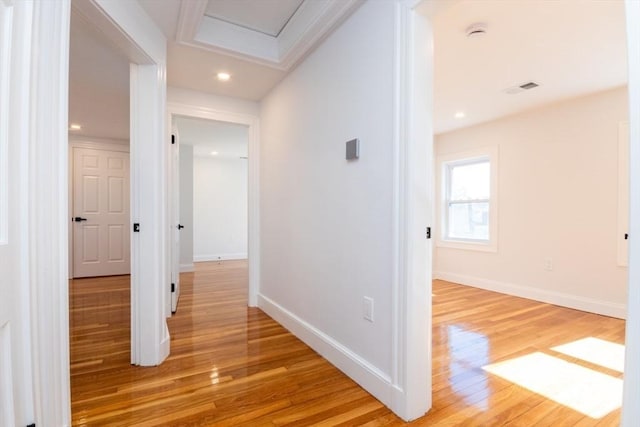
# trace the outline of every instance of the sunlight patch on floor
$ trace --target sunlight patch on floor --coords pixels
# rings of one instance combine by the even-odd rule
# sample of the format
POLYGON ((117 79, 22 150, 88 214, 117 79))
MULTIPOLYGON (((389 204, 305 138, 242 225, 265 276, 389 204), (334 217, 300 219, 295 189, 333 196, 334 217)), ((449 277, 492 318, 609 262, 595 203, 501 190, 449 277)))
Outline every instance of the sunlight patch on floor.
POLYGON ((622 379, 616 378, 540 352, 531 354, 483 367, 484 370, 579 412, 591 418, 598 419, 621 407, 622 401, 622 379))
POLYGON ((595 364, 620 372, 624 372, 625 349, 624 345, 611 342, 593 337, 586 338, 552 348, 554 351, 595 364))

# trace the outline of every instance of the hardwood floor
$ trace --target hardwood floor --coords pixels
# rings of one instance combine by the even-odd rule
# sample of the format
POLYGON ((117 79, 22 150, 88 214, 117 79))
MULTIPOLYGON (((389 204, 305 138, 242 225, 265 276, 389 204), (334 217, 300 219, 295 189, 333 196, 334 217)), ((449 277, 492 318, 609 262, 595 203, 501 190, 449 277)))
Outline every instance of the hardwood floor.
MULTIPOLYGON (((129 276, 72 280, 70 286, 71 379, 73 425, 80 426, 348 426, 395 426, 406 425, 379 402, 258 309, 246 307, 247 269, 244 261, 228 261, 220 263, 199 263, 195 273, 182 274, 182 292, 178 313, 168 321, 171 334, 171 356, 160 367, 142 368, 129 365, 129 276)), ((547 375, 539 369, 565 361, 581 373, 598 371, 605 384, 619 385, 621 374, 615 369, 603 366, 599 360, 588 362, 582 354, 577 357, 564 355, 556 346, 591 337, 606 341, 590 340, 591 344, 624 343, 624 321, 557 307, 435 280, 434 287, 433 407, 428 415, 409 424, 417 426, 618 426, 619 408, 596 420, 503 378, 510 368, 518 377, 530 372, 536 391, 550 375, 552 391, 562 389, 562 382, 580 386, 574 378, 559 374, 547 375), (500 361, 512 361, 516 367, 497 366, 500 377, 482 368, 500 361), (540 357, 525 365, 532 354, 540 357)), ((582 389, 582 400, 594 398, 599 402, 598 392, 606 393, 604 401, 617 393, 588 382, 582 389)), ((598 353, 588 346, 587 357, 598 353)), ((587 407, 592 409, 601 403, 588 403, 587 407)))

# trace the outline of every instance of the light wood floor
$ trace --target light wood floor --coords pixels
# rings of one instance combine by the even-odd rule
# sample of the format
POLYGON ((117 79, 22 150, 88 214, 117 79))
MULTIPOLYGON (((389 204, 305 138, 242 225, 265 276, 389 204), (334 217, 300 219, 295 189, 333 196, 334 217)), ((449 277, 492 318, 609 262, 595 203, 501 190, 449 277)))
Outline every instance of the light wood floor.
MULTIPOLYGON (((247 269, 244 261, 230 261, 221 263, 199 263, 195 273, 183 274, 181 299, 177 315, 168 320, 171 336, 171 356, 158 368, 131 367, 129 352, 129 280, 127 276, 72 280, 70 286, 71 381, 73 424, 79 426, 334 426, 339 425, 396 426, 405 424, 380 403, 258 309, 246 307, 247 269)), ((625 325, 622 321, 439 281, 434 281, 433 409, 430 414, 410 424, 418 426, 618 426, 619 409, 600 419, 592 419, 483 370, 484 365, 539 352, 616 377, 620 373, 550 350, 555 346, 591 336, 623 344, 625 325)))

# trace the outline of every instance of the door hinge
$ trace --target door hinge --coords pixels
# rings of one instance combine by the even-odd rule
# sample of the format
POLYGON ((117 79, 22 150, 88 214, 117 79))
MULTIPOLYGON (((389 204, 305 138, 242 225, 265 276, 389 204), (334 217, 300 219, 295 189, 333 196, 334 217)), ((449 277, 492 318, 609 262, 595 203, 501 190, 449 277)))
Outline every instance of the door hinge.
POLYGON ((431 239, 431 227, 427 227, 426 230, 426 239, 431 239))
POLYGON ((172 293, 175 292, 175 283, 171 283, 171 291, 172 293))
POLYGON ((26 426, 27 427, 36 427, 36 425, 37 424, 33 423, 26 426))
POLYGON ((138 223, 134 223, 133 226, 133 232, 140 232, 140 224, 138 223))
POLYGON ((173 133, 171 136, 171 143, 172 145, 175 144, 175 136, 173 133))
POLYGON ((627 233, 624 234, 624 239, 627 240, 628 240, 629 236, 629 234, 627 233))

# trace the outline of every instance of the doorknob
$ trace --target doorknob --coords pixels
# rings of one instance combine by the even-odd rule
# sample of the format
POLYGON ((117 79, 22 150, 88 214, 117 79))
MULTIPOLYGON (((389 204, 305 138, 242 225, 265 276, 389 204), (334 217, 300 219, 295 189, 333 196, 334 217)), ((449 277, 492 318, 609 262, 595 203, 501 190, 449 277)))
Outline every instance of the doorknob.
POLYGON ((73 218, 74 223, 75 222, 78 222, 87 221, 87 218, 77 217, 73 218))
POLYGON ((178 230, 180 230, 184 228, 184 226, 180 224, 178 224, 177 227, 178 230))

